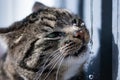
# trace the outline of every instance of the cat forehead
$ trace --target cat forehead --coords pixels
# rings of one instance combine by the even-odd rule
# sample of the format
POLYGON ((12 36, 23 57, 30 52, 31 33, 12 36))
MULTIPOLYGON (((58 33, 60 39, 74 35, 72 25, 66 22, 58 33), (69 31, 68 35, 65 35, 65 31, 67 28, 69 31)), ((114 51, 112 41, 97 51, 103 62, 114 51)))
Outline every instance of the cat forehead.
POLYGON ((41 10, 43 9, 38 10, 38 13, 42 12, 42 11, 50 13, 50 12, 54 12, 52 13, 56 12, 60 14, 61 13, 68 13, 69 15, 73 13, 69 11, 70 10, 60 8, 56 8, 48 7, 48 8, 41 10))
POLYGON ((28 24, 26 23, 32 24, 44 25, 43 26, 45 25, 53 27, 63 27, 63 25, 68 24, 70 24, 72 19, 74 18, 74 15, 70 12, 65 9, 53 8, 48 8, 44 9, 43 10, 41 9, 37 11, 39 12, 35 12, 30 15, 23 20, 23 24, 28 24))
POLYGON ((50 20, 50 17, 52 21, 53 18, 56 19, 54 18, 58 19, 64 19, 68 18, 69 19, 73 17, 73 14, 72 14, 68 11, 66 9, 52 8, 47 8, 45 9, 41 9, 36 12, 34 12, 22 20, 22 22, 26 22, 33 23, 38 20, 40 19, 47 18, 48 19, 49 18, 50 20), (63 18, 63 17, 64 17, 65 18, 63 18))

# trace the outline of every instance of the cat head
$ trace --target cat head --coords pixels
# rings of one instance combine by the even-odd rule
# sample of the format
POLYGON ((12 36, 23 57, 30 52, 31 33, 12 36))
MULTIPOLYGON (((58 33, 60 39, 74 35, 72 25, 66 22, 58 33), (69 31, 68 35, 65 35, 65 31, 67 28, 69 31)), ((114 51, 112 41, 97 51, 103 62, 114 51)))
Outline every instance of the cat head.
POLYGON ((59 60, 64 59, 64 61, 70 57, 78 58, 79 56, 83 56, 84 54, 83 52, 86 50, 89 39, 90 38, 89 33, 86 27, 84 22, 77 16, 64 9, 54 8, 48 7, 44 5, 42 5, 42 7, 35 11, 31 14, 22 20, 14 23, 9 27, 0 29, 0 35, 3 37, 5 37, 8 45, 8 51, 7 58, 8 58, 16 62, 17 67, 24 70, 25 69, 29 71, 34 72, 38 71, 40 66, 44 64, 47 59, 48 59, 48 63, 53 62, 53 65, 55 60, 59 60))

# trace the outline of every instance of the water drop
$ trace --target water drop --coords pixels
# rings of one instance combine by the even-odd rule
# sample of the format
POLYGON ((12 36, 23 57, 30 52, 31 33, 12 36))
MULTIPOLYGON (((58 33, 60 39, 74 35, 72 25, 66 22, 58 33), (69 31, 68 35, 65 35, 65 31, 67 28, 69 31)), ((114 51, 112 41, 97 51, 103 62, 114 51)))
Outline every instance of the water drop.
POLYGON ((93 80, 94 76, 95 75, 90 74, 89 77, 90 80, 93 80))

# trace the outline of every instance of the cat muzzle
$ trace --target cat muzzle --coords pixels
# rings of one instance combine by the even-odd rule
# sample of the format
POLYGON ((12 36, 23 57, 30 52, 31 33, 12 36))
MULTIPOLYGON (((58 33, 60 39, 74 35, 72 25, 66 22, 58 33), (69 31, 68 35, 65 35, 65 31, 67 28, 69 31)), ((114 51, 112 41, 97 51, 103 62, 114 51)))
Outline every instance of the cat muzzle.
POLYGON ((84 31, 82 30, 78 30, 79 31, 75 31, 73 34, 74 37, 77 38, 83 39, 84 37, 84 31))

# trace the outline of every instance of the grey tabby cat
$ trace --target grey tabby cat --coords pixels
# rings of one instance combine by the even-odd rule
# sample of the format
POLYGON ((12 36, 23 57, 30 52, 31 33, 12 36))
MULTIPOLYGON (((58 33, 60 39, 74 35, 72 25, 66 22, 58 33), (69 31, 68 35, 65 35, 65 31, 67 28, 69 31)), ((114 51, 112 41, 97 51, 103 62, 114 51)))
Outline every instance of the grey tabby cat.
POLYGON ((35 11, 24 19, 13 24, 8 28, 4 28, 0 29, 0 36, 5 39, 7 44, 8 44, 8 52, 4 60, 2 59, 1 58, 0 65, 0 80, 84 80, 83 69, 84 65, 86 62, 89 56, 88 41, 89 43, 89 33, 83 21, 78 17, 68 11, 64 9, 54 8, 48 7, 44 5, 40 4, 43 6, 37 11, 35 11))

